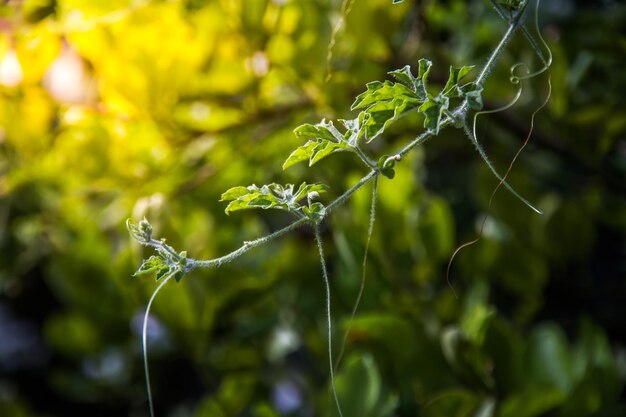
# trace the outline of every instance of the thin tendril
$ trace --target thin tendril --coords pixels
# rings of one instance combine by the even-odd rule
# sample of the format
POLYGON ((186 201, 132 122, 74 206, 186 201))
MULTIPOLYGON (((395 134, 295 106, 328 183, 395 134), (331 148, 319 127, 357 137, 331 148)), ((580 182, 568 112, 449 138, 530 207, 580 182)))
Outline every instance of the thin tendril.
MULTIPOLYGON (((548 77, 548 92, 544 101, 532 114, 531 118, 529 131, 522 145, 518 150, 511 161, 505 174, 493 191, 488 202, 488 213, 491 209, 493 200, 500 187, 506 184, 505 181, 519 156, 528 144, 534 129, 534 121, 536 116, 547 104, 551 96, 552 88, 550 74, 548 77)), ((453 287, 450 280, 450 272, 452 264, 456 256, 461 250, 478 242, 482 238, 488 215, 486 214, 483 218, 479 232, 476 238, 461 245, 454 251, 448 263, 446 275, 446 280, 453 292, 456 298, 459 299, 453 287)))
POLYGON ((323 249, 322 239, 320 233, 318 224, 314 224, 313 229, 314 227, 315 238, 318 247, 323 278, 325 286, 326 296, 326 312, 328 335, 328 350, 329 364, 331 383, 331 387, 338 411, 340 417, 344 417, 343 416, 336 390, 333 366, 332 353, 332 334, 331 311, 330 287, 327 269, 323 249))
POLYGON ((355 0, 344 0, 341 7, 341 15, 339 19, 334 26, 331 34, 327 52, 327 74, 325 78, 325 82, 329 82, 331 79, 333 74, 332 69, 332 65, 333 51, 336 41, 336 36, 341 28, 345 20, 350 13, 352 9, 355 0))
POLYGON ((511 193, 526 205, 538 214, 542 214, 542 212, 531 204, 528 200, 523 197, 511 186, 505 180, 497 171, 489 159, 483 147, 479 142, 476 130, 478 117, 485 114, 491 114, 507 110, 516 104, 520 97, 523 91, 522 85, 518 76, 514 75, 517 68, 526 66, 523 64, 516 64, 511 69, 511 81, 518 86, 517 91, 513 99, 508 103, 500 108, 476 112, 473 118, 472 130, 470 131, 466 123, 464 127, 465 130, 470 139, 477 149, 480 155, 491 171, 511 193))
POLYGON ((376 204, 378 197, 378 177, 376 177, 373 183, 369 222, 362 266, 362 273, 359 291, 348 322, 344 335, 340 351, 335 362, 334 371, 336 372, 343 357, 347 341, 351 326, 359 306, 365 288, 366 272, 366 268, 370 244, 376 217, 376 204))
POLYGON ((156 296, 169 280, 174 276, 176 272, 174 272, 162 280, 162 281, 156 288, 152 294, 147 305, 143 320, 142 337, 142 348, 144 371, 149 409, 151 417, 155 417, 150 379, 148 362, 147 339, 147 323, 148 323, 151 306, 156 296))
MULTIPOLYGON (((539 18, 539 7, 542 0, 537 0, 535 4, 535 10, 534 19, 535 29, 538 35, 541 44, 547 52, 548 57, 542 68, 534 72, 521 76, 515 77, 514 75, 510 80, 515 83, 515 79, 519 81, 536 77, 549 69, 552 63, 553 57, 552 52, 550 48, 541 33, 538 22, 539 18)), ((544 61, 543 57, 540 53, 540 51, 536 50, 537 55, 539 56, 542 61, 544 61)), ((537 45, 533 45, 533 42, 529 38, 529 42, 534 49, 537 45)))

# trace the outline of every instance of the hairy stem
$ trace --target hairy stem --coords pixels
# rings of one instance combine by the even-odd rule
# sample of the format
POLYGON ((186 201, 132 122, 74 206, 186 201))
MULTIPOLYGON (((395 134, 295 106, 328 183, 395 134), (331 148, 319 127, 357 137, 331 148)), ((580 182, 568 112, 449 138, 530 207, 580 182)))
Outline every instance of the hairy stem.
POLYGON ((322 239, 320 233, 318 224, 314 224, 315 239, 318 247, 323 278, 325 286, 326 296, 326 312, 328 335, 327 337, 328 341, 328 352, 331 387, 338 411, 340 417, 344 417, 343 416, 336 390, 333 367, 332 352, 332 331, 331 308, 330 290, 329 279, 324 255, 322 239))
POLYGON ((376 217, 376 205, 378 198, 378 177, 375 177, 372 189, 372 194, 370 210, 370 215, 362 266, 362 272, 359 290, 345 331, 340 351, 337 357, 334 367, 336 373, 344 353, 351 326, 354 319, 364 292, 366 276, 366 269, 370 243, 376 217))
MULTIPOLYGON (((550 66, 551 58, 546 58, 537 41, 527 28, 525 24, 521 24, 520 29, 539 58, 544 66, 550 66)), ((489 0, 499 16, 508 23, 510 23, 510 19, 507 17, 502 8, 495 0, 489 0)))
POLYGON ((521 25, 523 21, 522 17, 525 13, 526 5, 520 10, 519 10, 512 19, 507 30, 496 47, 492 52, 487 60, 475 82, 478 86, 483 86, 486 79, 493 68, 499 57, 511 40, 515 32, 521 25))

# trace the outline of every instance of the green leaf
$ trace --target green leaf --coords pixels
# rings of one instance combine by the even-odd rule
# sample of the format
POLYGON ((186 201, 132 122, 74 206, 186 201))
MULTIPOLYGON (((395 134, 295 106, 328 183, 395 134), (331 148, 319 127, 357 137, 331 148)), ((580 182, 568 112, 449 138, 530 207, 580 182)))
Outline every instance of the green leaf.
POLYGON ((284 170, 295 164, 304 161, 309 160, 309 167, 332 153, 339 151, 350 150, 350 146, 348 143, 344 142, 337 143, 322 139, 309 141, 292 152, 284 163, 282 168, 284 170))
POLYGON ((413 89, 415 88, 415 83, 416 79, 411 72, 411 68, 410 65, 405 65, 403 68, 388 72, 392 76, 405 85, 413 89))
POLYGON ((310 193, 315 192, 320 193, 326 191, 327 187, 322 184, 301 184, 294 194, 294 184, 288 184, 284 186, 276 183, 272 183, 260 187, 253 185, 246 187, 235 187, 228 190, 222 195, 221 201, 227 201, 232 200, 225 209, 226 215, 234 211, 255 208, 268 209, 272 208, 281 209, 293 212, 296 212, 302 208, 297 202, 303 199, 310 193))
POLYGON ((130 219, 126 219, 126 226, 129 233, 131 237, 140 243, 145 245, 151 241, 152 233, 152 227, 145 217, 137 224, 132 223, 130 219))
POLYGON ((233 200, 248 194, 248 189, 245 187, 241 186, 237 186, 230 189, 223 193, 220 201, 229 200, 233 200))
POLYGON ((341 135, 337 135, 337 131, 332 122, 327 122, 323 120, 319 123, 314 125, 308 124, 304 124, 298 127, 294 131, 295 135, 299 138, 324 139, 331 141, 341 141, 345 139, 341 135))
POLYGON ((325 206, 319 202, 315 202, 308 207, 303 207, 303 211, 306 216, 315 223, 320 223, 323 219, 325 215, 325 206))
POLYGON ((297 202, 305 198, 310 194, 315 192, 319 194, 327 191, 328 187, 323 184, 310 184, 302 183, 296 192, 293 197, 293 202, 297 202))
POLYGON ((351 107, 352 110, 362 108, 366 108, 376 103, 383 101, 389 101, 410 102, 417 103, 421 102, 412 90, 403 84, 389 81, 382 82, 378 81, 374 81, 366 84, 367 90, 358 96, 357 97, 351 107))
POLYGON ((140 267, 133 275, 133 277, 148 275, 154 273, 158 276, 163 270, 168 271, 169 267, 165 261, 165 260, 158 256, 152 256, 148 259, 143 261, 142 265, 140 267))
POLYGON ((423 58, 418 61, 418 75, 417 80, 419 81, 416 85, 416 93, 420 99, 423 101, 427 100, 428 93, 427 92, 427 80, 430 70, 432 66, 432 62, 429 60, 423 58))
POLYGON ((428 74, 432 65, 432 62, 426 59, 420 59, 418 63, 418 78, 414 77, 412 73, 409 65, 397 70, 389 72, 389 74, 408 87, 415 93, 420 102, 427 100, 427 92, 426 87, 428 74))
POLYGON ((425 116, 424 127, 436 134, 440 133, 439 132, 441 120, 449 106, 449 99, 445 96, 436 96, 438 97, 431 98, 426 102, 421 105, 419 109, 425 116))
POLYGON ((388 155, 384 155, 377 161, 377 166, 383 176, 387 177, 389 179, 393 179, 395 176, 395 172, 394 168, 395 164, 395 160, 388 155))
POLYGON ((483 102, 482 95, 483 88, 478 86, 476 83, 470 83, 461 87, 461 93, 463 97, 467 100, 470 109, 475 110, 481 110, 484 106, 483 102))
POLYGON ((366 116, 363 121, 362 128, 363 135, 366 139, 367 142, 370 142, 384 132, 384 131, 390 123, 398 118, 403 113, 418 106, 416 102, 410 102, 400 99, 396 100, 390 101, 379 101, 369 107, 366 111, 366 116))
POLYGON ((337 394, 346 416, 371 417, 388 417, 393 416, 399 402, 397 396, 389 394, 385 388, 379 371, 373 358, 368 355, 349 357, 337 378, 337 394))
POLYGON ((323 140, 318 143, 313 149, 310 158, 309 162, 309 166, 311 166, 322 159, 334 152, 339 151, 349 150, 350 146, 345 142, 337 143, 323 140))
POLYGON ((365 111, 361 111, 355 119, 343 120, 345 119, 339 119, 346 129, 346 133, 344 136, 347 142, 350 147, 357 147, 357 141, 365 134, 365 130, 362 127, 366 119, 370 116, 365 111))
POLYGON ((449 78, 443 90, 443 95, 450 97, 458 97, 462 95, 461 89, 459 88, 458 84, 475 66, 464 66, 460 68, 450 67, 450 71, 449 78))

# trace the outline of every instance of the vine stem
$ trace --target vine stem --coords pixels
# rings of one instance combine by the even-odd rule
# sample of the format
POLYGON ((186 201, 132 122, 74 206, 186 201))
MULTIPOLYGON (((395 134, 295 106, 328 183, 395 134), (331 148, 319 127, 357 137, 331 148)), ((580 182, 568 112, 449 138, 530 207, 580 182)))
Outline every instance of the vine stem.
MULTIPOLYGON (((277 238, 299 227, 309 220, 302 218, 275 232, 252 241, 244 242, 243 246, 221 257, 208 260, 196 260, 191 258, 187 260, 186 272, 199 268, 210 268, 219 267, 224 264, 232 261, 254 248, 277 238)), ((497 46, 487 60, 475 82, 482 86, 491 70, 504 49, 508 44, 516 31, 521 25, 526 6, 512 18, 508 28, 497 46)), ((349 189, 326 206, 326 215, 344 203, 357 191, 372 180, 380 175, 380 170, 374 168, 349 189)), ((396 153, 401 158, 411 152, 415 147, 424 143, 436 133, 429 130, 422 133, 396 153)), ((461 116, 466 122, 466 114, 468 103, 466 99, 451 113, 455 116, 461 116)), ((448 126, 454 121, 447 115, 440 125, 440 130, 448 126)))
POLYGON ((479 86, 483 86, 485 81, 495 64, 501 54, 512 39, 515 32, 522 24, 523 20, 522 18, 526 9, 526 3, 521 10, 519 10, 511 20, 507 30, 496 47, 492 52, 487 60, 475 82, 479 86))
MULTIPOLYGON (((239 248, 223 256, 207 260, 197 260, 190 258, 185 259, 184 274, 199 268, 217 268, 236 259, 246 253, 251 249, 271 241, 292 231, 306 223, 311 223, 308 218, 302 217, 281 229, 267 235, 251 241, 247 241, 239 248)), ((509 26, 496 47, 488 58, 475 82, 478 86, 483 86, 499 57, 510 41, 518 28, 524 28, 522 19, 526 9, 526 5, 511 18, 507 19, 509 26)), ((331 384, 339 415, 343 417, 335 388, 332 354, 332 334, 330 310, 330 287, 323 252, 322 242, 318 225, 314 223, 314 230, 319 252, 326 292, 326 310, 328 329, 328 348, 331 384)), ((326 206, 324 217, 347 201, 353 194, 372 180, 376 180, 381 173, 380 168, 372 166, 373 162, 363 153, 356 152, 360 158, 372 169, 354 185, 326 206)), ((157 294, 178 271, 166 277, 156 288, 149 300, 144 317, 142 339, 144 367, 150 412, 150 416, 154 417, 154 409, 149 374, 147 348, 147 325, 150 309, 157 294)), ((452 118, 446 115, 439 125, 439 129, 449 126, 456 118, 463 119, 465 128, 468 132, 467 118, 468 102, 466 98, 456 109, 451 112, 452 118)), ((416 147, 424 143, 437 133, 429 130, 424 132, 400 149, 394 156, 398 160, 408 154, 416 147)), ((169 246, 162 241, 150 239, 142 244, 166 251, 176 259, 180 256, 169 246)), ((523 30, 536 51, 539 49, 527 30, 523 30)))
POLYGON ((319 252, 320 260, 326 295, 326 309, 327 327, 328 333, 327 337, 328 341, 328 353, 331 387, 336 404, 337 409, 340 417, 344 417, 340 405, 336 390, 333 366, 332 351, 332 331, 330 287, 328 273, 324 256, 322 240, 318 224, 313 225, 316 240, 319 252))
POLYGON ((170 279, 177 273, 175 272, 163 279, 153 292, 147 305, 143 320, 142 331, 142 351, 144 368, 144 372, 149 408, 150 416, 155 417, 149 370, 147 347, 147 328, 151 307, 157 295, 170 279))

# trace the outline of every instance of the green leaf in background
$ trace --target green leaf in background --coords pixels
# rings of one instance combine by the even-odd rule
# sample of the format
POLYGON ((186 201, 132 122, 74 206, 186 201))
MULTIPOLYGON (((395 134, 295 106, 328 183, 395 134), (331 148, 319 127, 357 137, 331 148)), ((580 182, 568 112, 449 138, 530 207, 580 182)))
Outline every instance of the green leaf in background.
POLYGON ((381 384, 381 377, 373 358, 368 355, 363 356, 356 356, 349 358, 341 371, 336 378, 337 394, 345 416, 374 417, 384 417, 391 416, 397 406, 398 402, 397 398, 385 393, 381 384))
POLYGON ((501 417, 533 417, 540 416, 560 405, 566 400, 566 396, 562 391, 555 387, 534 385, 521 392, 518 392, 506 398, 501 407, 501 417))
POLYGON ((525 364, 527 384, 534 386, 554 387, 560 390, 563 394, 567 394, 571 391, 574 382, 572 372, 572 360, 565 335, 560 328, 552 324, 544 324, 536 328, 531 334, 527 344, 525 355, 525 364))

